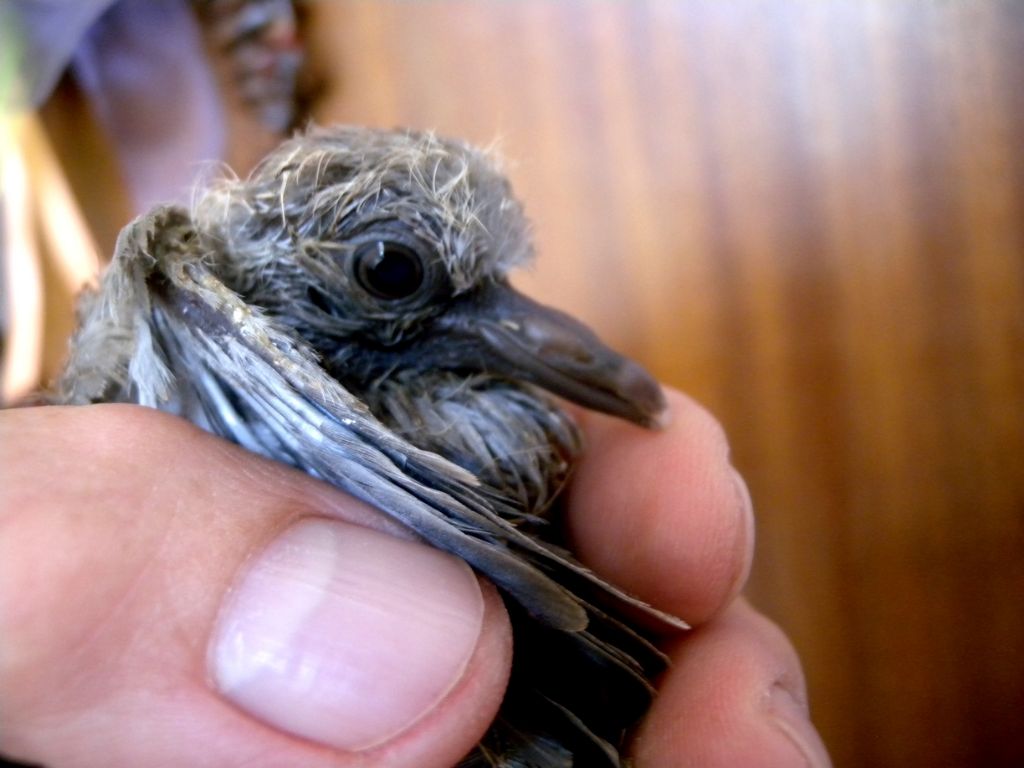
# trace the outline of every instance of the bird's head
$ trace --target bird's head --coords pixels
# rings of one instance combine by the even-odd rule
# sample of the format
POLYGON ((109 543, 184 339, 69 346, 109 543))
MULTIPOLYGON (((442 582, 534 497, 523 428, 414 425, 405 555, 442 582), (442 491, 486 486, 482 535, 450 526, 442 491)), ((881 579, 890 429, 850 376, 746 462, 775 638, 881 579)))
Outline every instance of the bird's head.
POLYGON ((249 179, 215 184, 198 202, 194 214, 221 276, 229 286, 307 339, 336 376, 347 382, 367 382, 392 370, 413 368, 484 372, 530 382, 579 404, 652 426, 662 422, 665 400, 656 382, 638 365, 607 348, 587 327, 565 314, 527 299, 508 284, 507 271, 531 258, 532 246, 522 208, 487 154, 465 144, 422 133, 351 128, 314 129, 287 142, 266 158, 249 179))

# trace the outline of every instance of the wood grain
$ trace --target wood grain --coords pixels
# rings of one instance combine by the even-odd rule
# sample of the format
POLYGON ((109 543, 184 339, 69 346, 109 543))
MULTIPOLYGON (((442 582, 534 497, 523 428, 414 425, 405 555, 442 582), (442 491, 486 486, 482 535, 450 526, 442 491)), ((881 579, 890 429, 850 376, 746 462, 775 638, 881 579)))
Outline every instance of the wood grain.
POLYGON ((486 143, 498 138, 535 225, 540 261, 520 283, 537 297, 583 316, 615 344, 716 410, 731 434, 736 462, 749 478, 759 515, 759 551, 750 593, 792 636, 806 663, 814 713, 839 766, 1020 766, 1024 760, 1024 336, 1024 4, 1009 2, 534 2, 322 3, 310 7, 310 35, 329 87, 315 113, 320 120, 429 128, 486 143))

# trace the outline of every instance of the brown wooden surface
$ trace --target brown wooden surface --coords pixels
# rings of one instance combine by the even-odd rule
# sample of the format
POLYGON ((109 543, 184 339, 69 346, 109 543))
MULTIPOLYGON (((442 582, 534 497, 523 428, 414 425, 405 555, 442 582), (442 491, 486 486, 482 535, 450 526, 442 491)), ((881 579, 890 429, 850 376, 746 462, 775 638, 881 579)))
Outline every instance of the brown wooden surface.
POLYGON ((540 261, 520 282, 536 296, 582 316, 669 382, 705 401, 723 419, 758 506, 760 546, 750 594, 791 634, 806 663, 814 712, 839 766, 1024 766, 1024 131, 1024 2, 788 2, 769 2, 319 3, 312 7, 314 50, 330 82, 316 113, 320 120, 430 128, 487 143, 499 136, 519 191, 535 221, 540 261))

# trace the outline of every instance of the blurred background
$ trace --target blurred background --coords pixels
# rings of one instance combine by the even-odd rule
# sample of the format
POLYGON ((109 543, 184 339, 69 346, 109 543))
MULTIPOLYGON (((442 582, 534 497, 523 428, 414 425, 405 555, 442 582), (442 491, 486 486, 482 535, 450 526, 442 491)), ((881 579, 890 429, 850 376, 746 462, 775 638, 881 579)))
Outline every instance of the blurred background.
MULTIPOLYGON (((731 435, 735 462, 749 480, 758 516, 759 548, 748 594, 791 635, 806 664, 813 713, 837 766, 1023 766, 1024 751, 1024 3, 1008 0, 762 0, 623 2, 322 2, 300 5, 306 62, 301 80, 315 121, 426 128, 499 147, 534 223, 539 259, 517 282, 534 296, 583 318, 611 342, 714 410, 731 435)), ((42 124, 102 254, 134 208, 109 133, 74 78, 63 78, 41 109, 42 124)), ((227 122, 224 155, 243 171, 274 139, 239 108, 227 122)), ((45 314, 49 367, 59 361, 71 295, 55 286, 45 314)))

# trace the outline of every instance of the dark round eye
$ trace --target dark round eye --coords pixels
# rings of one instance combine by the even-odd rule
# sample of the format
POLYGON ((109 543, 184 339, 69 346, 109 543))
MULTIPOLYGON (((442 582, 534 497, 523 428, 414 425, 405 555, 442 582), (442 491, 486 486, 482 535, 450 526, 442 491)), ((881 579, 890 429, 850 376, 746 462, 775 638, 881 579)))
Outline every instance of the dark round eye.
POLYGON ((404 244, 383 240, 376 240, 357 247, 355 254, 355 275, 362 288, 377 298, 392 301, 408 298, 416 293, 424 283, 424 272, 421 258, 414 250, 404 244))

